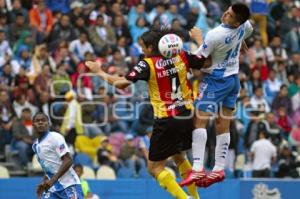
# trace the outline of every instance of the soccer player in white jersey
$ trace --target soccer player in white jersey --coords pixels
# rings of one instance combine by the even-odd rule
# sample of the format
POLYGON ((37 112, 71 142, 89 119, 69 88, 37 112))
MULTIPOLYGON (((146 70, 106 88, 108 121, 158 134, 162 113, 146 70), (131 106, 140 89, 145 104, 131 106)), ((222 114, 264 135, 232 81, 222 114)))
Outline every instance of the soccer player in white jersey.
POLYGON ((37 187, 37 192, 38 198, 47 199, 83 199, 83 195, 82 190, 79 179, 75 171, 73 170, 72 165, 73 161, 70 155, 68 147, 65 141, 63 136, 57 132, 49 131, 49 120, 48 116, 41 112, 38 112, 33 118, 33 128, 37 134, 38 138, 33 145, 33 149, 42 168, 45 173, 44 181, 37 187))
MULTIPOLYGON (((196 117, 195 129, 193 133, 192 151, 193 155, 193 168, 189 175, 180 183, 181 187, 195 182, 199 186, 207 187, 214 183, 222 181, 225 177, 224 168, 226 156, 228 152, 228 148, 230 143, 230 135, 229 131, 230 119, 232 118, 235 105, 240 88, 240 83, 238 75, 240 50, 245 47, 244 39, 250 36, 253 30, 252 26, 248 20, 250 16, 249 8, 245 4, 237 3, 229 7, 224 13, 221 19, 222 24, 208 32, 204 40, 203 45, 197 42, 200 46, 196 53, 199 57, 203 57, 207 59, 211 59, 211 66, 201 70, 206 74, 203 80, 199 87, 199 95, 195 101, 196 117), (204 169, 204 158, 207 136, 206 125, 211 115, 216 115, 216 132, 215 165, 211 173, 206 173, 204 169)), ((192 38, 197 41, 199 37, 197 30, 192 29, 190 33, 192 38)))

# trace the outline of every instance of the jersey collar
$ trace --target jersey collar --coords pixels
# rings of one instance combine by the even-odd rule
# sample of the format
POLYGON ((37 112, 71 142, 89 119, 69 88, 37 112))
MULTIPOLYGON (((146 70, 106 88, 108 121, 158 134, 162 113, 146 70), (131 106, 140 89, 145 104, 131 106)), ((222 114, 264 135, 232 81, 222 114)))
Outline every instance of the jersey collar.
POLYGON ((42 142, 47 136, 49 133, 49 131, 47 131, 42 137, 38 138, 38 143, 42 142))
POLYGON ((224 28, 232 29, 236 29, 237 28, 223 23, 220 25, 224 28))

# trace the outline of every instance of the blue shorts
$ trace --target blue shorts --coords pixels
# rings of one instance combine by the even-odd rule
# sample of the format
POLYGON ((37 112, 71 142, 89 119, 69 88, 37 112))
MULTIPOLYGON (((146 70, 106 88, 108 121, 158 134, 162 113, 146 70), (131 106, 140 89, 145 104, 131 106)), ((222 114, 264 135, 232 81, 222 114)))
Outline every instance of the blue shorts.
POLYGON ((240 81, 238 75, 233 75, 219 79, 217 79, 213 78, 208 75, 207 75, 199 86, 199 93, 197 98, 194 103, 195 106, 197 110, 199 110, 210 113, 217 113, 222 106, 226 107, 227 108, 234 109, 239 92, 240 88, 240 81))
POLYGON ((74 185, 70 186, 63 190, 54 192, 44 192, 42 196, 42 199, 84 199, 83 194, 83 192, 80 184, 76 185, 74 185))

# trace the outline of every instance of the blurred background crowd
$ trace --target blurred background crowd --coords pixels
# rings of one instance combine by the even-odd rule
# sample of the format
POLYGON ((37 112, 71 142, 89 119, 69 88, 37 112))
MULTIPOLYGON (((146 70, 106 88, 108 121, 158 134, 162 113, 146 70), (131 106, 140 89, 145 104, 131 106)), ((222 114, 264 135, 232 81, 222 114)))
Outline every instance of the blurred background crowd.
MULTIPOLYGON (((118 178, 148 178, 146 157, 153 123, 153 114, 148 98, 146 82, 139 82, 124 90, 116 89, 90 73, 83 63, 87 60, 102 60, 104 70, 113 75, 123 75, 138 62, 142 55, 139 36, 152 27, 168 26, 176 30, 181 30, 185 50, 194 51, 198 46, 188 38, 188 30, 195 26, 200 28, 204 35, 211 29, 219 25, 223 11, 233 2, 243 2, 248 4, 252 11, 251 22, 255 28, 254 33, 247 41, 250 50, 240 56, 240 74, 241 88, 236 111, 236 116, 231 123, 231 139, 230 152, 226 167, 227 177, 299 177, 300 171, 300 14, 300 0, 246 0, 242 1, 206 0, 81 0, 0 0, 0 164, 8 168, 10 175, 30 175, 39 168, 35 168, 36 158, 30 148, 35 138, 32 126, 32 117, 38 110, 48 114, 53 129, 63 134, 72 151, 75 163, 84 165, 84 172, 92 171, 90 177, 105 166, 118 178)), ((209 136, 207 145, 208 151, 206 165, 209 169, 213 161, 215 144, 214 118, 207 127, 209 136)), ((196 95, 198 85, 202 78, 201 73, 195 71, 190 79, 196 95)), ((167 167, 175 169, 171 161, 167 167)))

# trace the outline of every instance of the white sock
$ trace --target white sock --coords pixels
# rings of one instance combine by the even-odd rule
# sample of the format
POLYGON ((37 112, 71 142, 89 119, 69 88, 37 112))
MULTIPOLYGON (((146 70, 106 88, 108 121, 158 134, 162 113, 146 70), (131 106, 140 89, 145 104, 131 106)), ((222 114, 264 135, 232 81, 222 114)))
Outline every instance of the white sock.
POLYGON ((226 157, 228 153, 228 150, 230 142, 230 133, 225 133, 223 134, 217 135, 216 138, 215 156, 215 165, 213 169, 213 171, 225 170, 224 169, 225 165, 226 157))
POLYGON ((204 157, 206 144, 207 138, 207 133, 206 129, 202 128, 198 128, 193 131, 192 151, 193 157, 193 170, 196 171, 200 171, 203 169, 204 165, 204 157))

